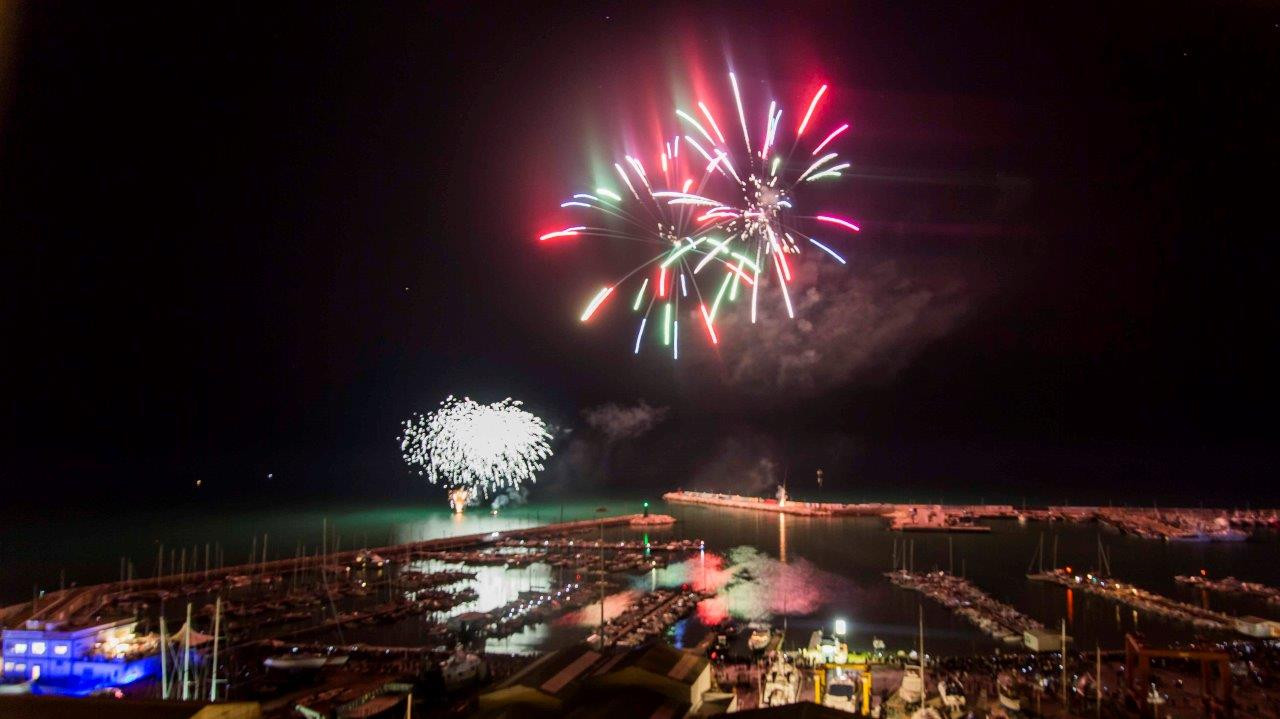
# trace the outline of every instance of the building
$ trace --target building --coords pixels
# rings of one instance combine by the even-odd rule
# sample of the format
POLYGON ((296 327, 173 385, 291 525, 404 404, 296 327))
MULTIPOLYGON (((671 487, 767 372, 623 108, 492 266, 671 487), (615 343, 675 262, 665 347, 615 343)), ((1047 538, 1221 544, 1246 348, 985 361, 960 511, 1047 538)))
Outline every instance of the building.
POLYGON ((127 618, 88 626, 73 626, 58 622, 29 621, 21 628, 3 630, 0 634, 0 652, 3 656, 2 675, 4 682, 30 682, 51 693, 86 694, 101 687, 126 685, 160 672, 155 637, 139 637, 136 633, 136 621, 127 618))
MULTIPOLYGON (((1062 650, 1062 635, 1058 632, 1041 629, 1026 629, 1023 638, 1025 646, 1035 652, 1055 652, 1062 650)), ((1068 643, 1072 640, 1067 637, 1068 643)))
POLYGON ((194 701, 127 700, 46 696, 0 696, 0 716, 9 719, 262 719, 261 706, 256 702, 223 702, 213 703, 194 701))
POLYGON ((701 709, 705 695, 712 690, 712 680, 709 661, 703 656, 673 648, 663 643, 656 642, 611 657, 587 680, 591 690, 609 690, 629 687, 640 688, 665 697, 670 701, 689 707, 685 714, 696 713, 701 709))
POLYGON ((849 717, 849 713, 836 709, 819 705, 808 701, 774 707, 760 708, 737 712, 734 716, 748 717, 752 719, 841 719, 849 717))
POLYGON ((604 655, 581 643, 544 656, 497 686, 479 697, 479 709, 485 712, 504 710, 513 707, 544 711, 551 715, 564 713, 566 703, 579 689, 592 668, 596 667, 603 661, 604 655))
POLYGON ((584 642, 543 657, 479 698, 479 707, 484 716, 570 716, 583 718, 608 715, 612 719, 626 719, 630 717, 664 717, 668 719, 719 713, 735 708, 733 695, 717 692, 712 685, 711 668, 706 657, 655 643, 631 649, 594 650, 584 642))

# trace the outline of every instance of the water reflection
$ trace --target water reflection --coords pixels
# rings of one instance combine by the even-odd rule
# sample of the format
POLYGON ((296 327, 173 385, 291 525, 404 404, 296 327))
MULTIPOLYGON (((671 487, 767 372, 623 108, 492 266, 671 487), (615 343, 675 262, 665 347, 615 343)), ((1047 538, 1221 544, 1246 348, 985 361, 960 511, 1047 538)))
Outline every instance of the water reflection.
POLYGON ((703 552, 698 556, 655 571, 657 584, 664 586, 687 584, 700 591, 716 591, 718 596, 699 603, 698 618, 705 624, 715 624, 728 617, 749 620, 767 620, 786 615, 809 615, 819 611, 853 587, 848 580, 819 568, 801 557, 787 563, 769 556, 750 546, 739 546, 732 549, 724 556, 711 552, 703 552))
POLYGON ((478 534, 531 527, 541 523, 533 518, 522 514, 500 514, 494 515, 487 512, 467 512, 460 514, 438 511, 424 514, 409 521, 396 524, 394 528, 395 543, 401 543, 423 541, 461 535, 478 534))

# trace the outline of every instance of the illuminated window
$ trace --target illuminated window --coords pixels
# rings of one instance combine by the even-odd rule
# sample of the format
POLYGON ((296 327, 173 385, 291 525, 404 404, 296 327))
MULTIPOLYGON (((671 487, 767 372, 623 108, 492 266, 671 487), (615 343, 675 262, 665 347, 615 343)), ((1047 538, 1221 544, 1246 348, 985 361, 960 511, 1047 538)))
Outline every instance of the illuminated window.
POLYGON ((20 642, 12 644, 12 654, 25 654, 27 650, 27 644, 24 642, 20 642))
POLYGON ((47 649, 46 642, 42 641, 36 641, 31 643, 31 653, 34 655, 44 655, 47 649))
POLYGON ((5 661, 3 667, 4 672, 8 673, 14 671, 14 662, 10 661, 5 661))
POLYGON ((19 673, 25 673, 26 669, 26 663, 19 663, 14 666, 14 670, 19 673))
POLYGON ((58 644, 53 647, 54 654, 60 656, 68 654, 69 649, 68 645, 64 644, 58 644))

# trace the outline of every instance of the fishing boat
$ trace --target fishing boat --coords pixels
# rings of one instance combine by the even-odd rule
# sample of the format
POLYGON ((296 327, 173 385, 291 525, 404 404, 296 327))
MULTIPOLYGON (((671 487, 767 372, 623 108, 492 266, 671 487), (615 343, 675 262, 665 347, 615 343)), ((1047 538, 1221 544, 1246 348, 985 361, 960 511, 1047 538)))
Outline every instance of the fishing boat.
POLYGON ((829 672, 826 689, 823 696, 823 706, 829 707, 854 714, 858 711, 859 688, 860 678, 855 674, 851 675, 841 670, 837 669, 829 672))

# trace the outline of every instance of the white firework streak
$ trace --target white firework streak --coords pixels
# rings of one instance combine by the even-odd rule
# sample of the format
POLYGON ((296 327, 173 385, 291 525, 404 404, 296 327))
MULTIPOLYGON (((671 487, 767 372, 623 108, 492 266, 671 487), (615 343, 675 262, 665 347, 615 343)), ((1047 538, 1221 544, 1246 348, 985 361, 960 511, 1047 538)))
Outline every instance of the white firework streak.
POLYGON ((521 408, 522 403, 509 398, 489 404, 478 403, 466 397, 459 399, 451 395, 443 401, 438 409, 427 415, 417 414, 403 422, 403 430, 399 440, 404 460, 432 483, 449 489, 466 488, 475 496, 485 498, 507 491, 520 489, 523 484, 536 482, 536 473, 544 469, 544 461, 552 455, 545 423, 535 415, 521 408))

